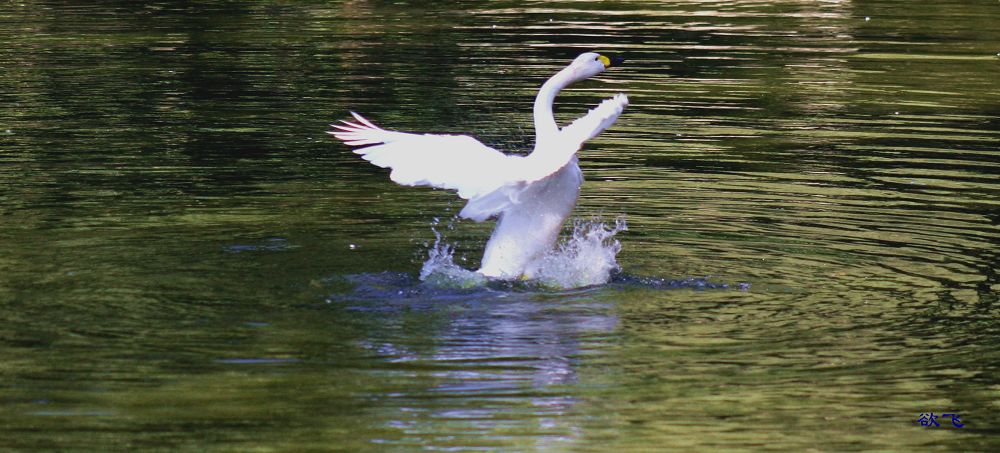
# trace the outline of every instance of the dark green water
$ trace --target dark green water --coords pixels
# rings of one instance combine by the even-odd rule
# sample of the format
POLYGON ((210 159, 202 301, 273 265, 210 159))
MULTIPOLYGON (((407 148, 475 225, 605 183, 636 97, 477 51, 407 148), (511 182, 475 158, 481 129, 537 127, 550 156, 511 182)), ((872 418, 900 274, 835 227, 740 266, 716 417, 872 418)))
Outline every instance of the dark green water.
MULTIPOLYGON (((613 2, 178 2, 7 2, 0 6, 0 419, 0 451, 113 451, 539 450, 996 451, 1000 443, 1000 8, 996 1, 735 1, 613 2), (446 219, 462 207, 451 193, 402 187, 325 135, 329 123, 355 110, 400 131, 470 133, 503 150, 530 149, 532 96, 539 85, 579 52, 593 49, 625 55, 629 64, 575 87, 557 99, 558 118, 567 122, 612 93, 627 92, 632 102, 617 124, 581 152, 586 179, 577 216, 627 217, 619 261, 627 278, 609 285, 563 292, 497 287, 463 291, 423 288, 412 281, 426 255, 434 217, 446 219), (692 278, 750 283, 750 290, 667 288, 649 281, 692 278), (965 428, 920 426, 919 415, 958 413, 965 428)), ((474 269, 491 226, 463 222, 446 234, 474 269)))

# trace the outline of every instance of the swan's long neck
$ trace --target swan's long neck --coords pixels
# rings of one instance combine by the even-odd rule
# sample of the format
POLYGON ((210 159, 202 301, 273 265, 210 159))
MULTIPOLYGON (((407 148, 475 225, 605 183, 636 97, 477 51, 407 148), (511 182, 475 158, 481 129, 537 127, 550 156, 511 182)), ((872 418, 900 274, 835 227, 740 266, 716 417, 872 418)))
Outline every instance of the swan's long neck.
POLYGON ((540 144, 556 136, 559 132, 559 128, 555 120, 553 110, 553 103, 556 96, 561 90, 575 81, 572 75, 572 71, 568 66, 546 81, 542 86, 537 95, 533 109, 534 123, 536 134, 536 140, 535 145, 537 150, 540 144))

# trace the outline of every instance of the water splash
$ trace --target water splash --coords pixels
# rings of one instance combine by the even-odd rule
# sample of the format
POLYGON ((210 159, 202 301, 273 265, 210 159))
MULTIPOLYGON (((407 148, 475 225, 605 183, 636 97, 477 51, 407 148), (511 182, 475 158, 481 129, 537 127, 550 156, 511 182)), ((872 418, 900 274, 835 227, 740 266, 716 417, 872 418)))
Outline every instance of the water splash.
POLYGON ((531 265, 529 270, 535 275, 538 282, 544 286, 566 289, 603 284, 610 281, 612 273, 621 270, 615 258, 621 249, 621 243, 614 237, 619 233, 628 229, 624 217, 617 217, 613 226, 609 226, 598 218, 588 220, 574 219, 572 235, 560 242, 556 248, 531 265))
POLYGON ((454 251, 454 246, 444 241, 442 235, 436 228, 432 227, 435 237, 435 241, 429 252, 428 259, 424 262, 419 275, 420 280, 435 287, 452 288, 468 288, 486 285, 487 278, 481 274, 463 268, 454 263, 453 259, 454 251))
MULTIPOLYGON (((572 234, 560 241, 556 248, 529 265, 526 273, 534 277, 531 282, 542 287, 566 289, 603 284, 609 282, 613 272, 621 270, 615 258, 622 246, 615 235, 628 229, 624 217, 615 218, 614 226, 609 226, 599 218, 588 220, 574 220, 572 234)), ((480 274, 463 268, 455 264, 453 258, 454 246, 447 243, 436 228, 432 228, 436 238, 420 273, 420 280, 433 286, 452 288, 467 288, 485 285, 489 280, 480 274)))

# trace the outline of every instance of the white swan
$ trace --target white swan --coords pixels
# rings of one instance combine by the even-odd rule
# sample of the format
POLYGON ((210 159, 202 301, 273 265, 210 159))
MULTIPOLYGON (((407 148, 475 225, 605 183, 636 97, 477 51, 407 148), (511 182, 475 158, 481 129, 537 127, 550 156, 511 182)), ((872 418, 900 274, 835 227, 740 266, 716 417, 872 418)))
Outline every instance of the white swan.
POLYGON ((560 129, 554 118, 552 107, 556 94, 570 84, 589 78, 622 61, 593 53, 583 53, 543 84, 535 100, 533 113, 536 132, 534 152, 526 156, 506 155, 466 135, 411 134, 382 129, 353 111, 354 122, 331 125, 338 130, 328 132, 350 146, 364 146, 353 151, 375 165, 392 169, 390 178, 399 184, 414 186, 424 185, 457 190, 459 197, 470 200, 458 215, 478 222, 497 215, 498 223, 486 246, 479 273, 492 278, 532 278, 538 273, 537 260, 553 247, 564 222, 575 206, 583 178, 575 156, 583 143, 610 126, 629 102, 623 93, 608 99, 569 125, 560 129))

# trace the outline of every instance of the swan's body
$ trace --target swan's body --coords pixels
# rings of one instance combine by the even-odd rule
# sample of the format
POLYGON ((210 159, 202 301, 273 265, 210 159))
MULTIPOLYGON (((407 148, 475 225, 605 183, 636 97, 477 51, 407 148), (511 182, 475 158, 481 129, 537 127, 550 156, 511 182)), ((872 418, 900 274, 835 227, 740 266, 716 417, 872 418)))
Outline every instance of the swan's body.
POLYGON ((391 168, 391 180, 404 185, 424 185, 457 190, 459 197, 470 200, 459 215, 479 222, 497 215, 497 226, 487 244, 479 273, 492 278, 532 278, 537 272, 537 260, 552 248, 563 225, 576 203, 583 177, 577 162, 576 153, 585 141, 597 135, 613 123, 627 104, 627 97, 621 93, 606 101, 561 130, 555 122, 552 106, 556 94, 568 85, 600 73, 612 64, 610 59, 595 53, 584 53, 545 83, 538 93, 534 106, 536 141, 534 151, 528 156, 506 155, 464 135, 409 134, 381 129, 357 114, 353 114, 356 121, 333 126, 339 130, 330 133, 350 146, 364 146, 353 151, 377 166, 391 168))

